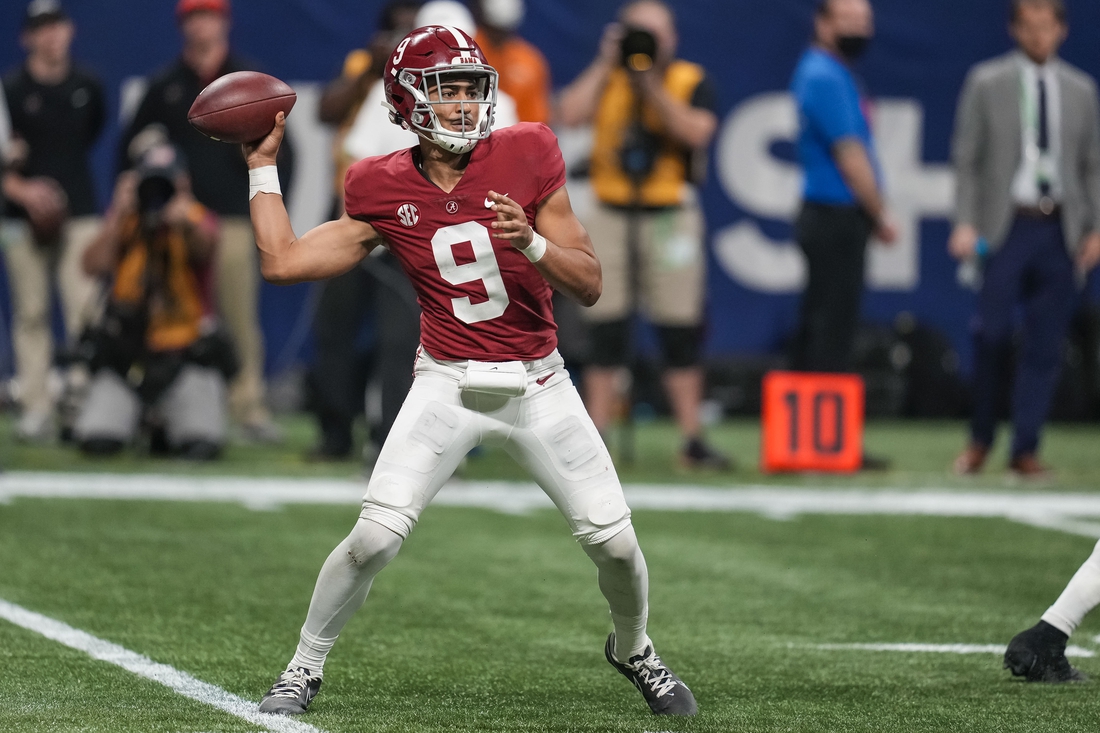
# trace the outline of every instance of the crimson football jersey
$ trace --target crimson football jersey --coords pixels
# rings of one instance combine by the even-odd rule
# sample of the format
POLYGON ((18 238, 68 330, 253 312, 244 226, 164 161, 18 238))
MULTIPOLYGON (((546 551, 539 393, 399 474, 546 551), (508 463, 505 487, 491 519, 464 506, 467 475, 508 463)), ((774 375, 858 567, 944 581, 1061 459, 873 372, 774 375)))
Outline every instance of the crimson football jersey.
POLYGON ((489 190, 508 196, 522 207, 532 228, 539 203, 565 183, 565 167, 554 133, 543 123, 523 123, 495 131, 475 146, 460 182, 449 194, 427 179, 415 165, 412 148, 363 160, 351 166, 345 180, 345 203, 348 216, 371 223, 401 264, 416 291, 421 308, 421 342, 429 354, 439 360, 523 361, 544 358, 556 348, 557 340, 551 305, 552 288, 530 261, 507 240, 493 239, 491 225, 497 218, 487 197, 489 190))

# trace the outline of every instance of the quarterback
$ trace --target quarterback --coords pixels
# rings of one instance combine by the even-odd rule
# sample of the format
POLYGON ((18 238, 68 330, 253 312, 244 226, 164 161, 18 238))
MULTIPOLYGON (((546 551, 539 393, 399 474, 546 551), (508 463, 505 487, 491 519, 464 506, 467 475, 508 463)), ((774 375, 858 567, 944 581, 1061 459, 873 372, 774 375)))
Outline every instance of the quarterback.
POLYGON ((422 345, 414 364, 415 380, 374 467, 356 525, 322 565, 294 656, 260 703, 260 711, 292 715, 305 712, 321 685, 325 660, 343 626, 365 601, 375 575, 394 558, 420 515, 469 450, 482 443, 501 443, 532 475, 566 518, 577 541, 598 568, 598 584, 609 605, 614 629, 604 646, 607 660, 639 689, 654 714, 693 715, 697 708, 691 691, 658 657, 646 632, 648 575, 615 469, 597 430, 589 418, 558 353, 550 297, 554 288, 587 307, 601 294, 601 269, 587 234, 574 215, 566 191, 564 165, 554 134, 543 124, 521 124, 491 132, 498 77, 471 36, 450 26, 425 26, 402 39, 385 66, 384 85, 392 122, 419 134, 419 146, 353 164, 346 177, 345 214, 296 238, 280 195, 274 163, 286 124, 280 112, 274 129, 265 139, 244 147, 250 171, 251 215, 265 279, 286 284, 332 277, 351 269, 375 247, 386 246, 401 264, 416 289, 422 310, 422 345))

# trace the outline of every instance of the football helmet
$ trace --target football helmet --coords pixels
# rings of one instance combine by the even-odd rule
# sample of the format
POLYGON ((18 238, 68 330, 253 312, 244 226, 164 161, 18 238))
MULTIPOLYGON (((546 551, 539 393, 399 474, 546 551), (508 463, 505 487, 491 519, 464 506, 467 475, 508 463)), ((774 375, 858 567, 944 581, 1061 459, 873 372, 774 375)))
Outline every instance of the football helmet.
POLYGON ((432 25, 415 29, 400 42, 386 63, 384 74, 384 88, 391 121, 423 136, 450 152, 465 153, 490 134, 497 97, 498 74, 487 62, 482 51, 471 36, 459 29, 449 26, 432 25), (468 100, 445 100, 441 94, 443 84, 458 79, 473 81, 468 100), (449 129, 442 124, 436 112, 436 105, 461 104, 462 122, 459 129, 449 129))

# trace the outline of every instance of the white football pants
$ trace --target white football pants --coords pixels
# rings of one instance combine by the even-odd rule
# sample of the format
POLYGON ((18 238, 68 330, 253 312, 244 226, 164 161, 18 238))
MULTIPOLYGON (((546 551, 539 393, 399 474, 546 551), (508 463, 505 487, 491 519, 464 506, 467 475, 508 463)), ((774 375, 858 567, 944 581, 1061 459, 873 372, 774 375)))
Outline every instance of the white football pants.
POLYGON ((563 513, 576 537, 598 569, 599 586, 609 605, 616 633, 614 654, 623 660, 642 652, 650 642, 646 633, 648 586, 647 568, 630 521, 630 514, 608 451, 583 406, 557 352, 541 360, 523 363, 518 379, 527 379, 524 395, 512 397, 460 390, 467 363, 436 361, 421 350, 415 364, 415 381, 379 456, 365 495, 360 519, 347 538, 333 550, 320 572, 291 667, 303 667, 320 676, 327 656, 344 625, 365 600, 375 575, 395 556, 424 509, 473 446, 500 443, 530 473, 563 513))
POLYGON ((527 390, 520 398, 459 390, 466 362, 438 362, 421 349, 415 364, 415 380, 379 456, 367 488, 361 517, 385 526, 403 538, 407 537, 424 509, 472 448, 484 444, 501 444, 516 461, 528 471, 564 515, 578 541, 586 545, 601 544, 629 526, 630 516, 611 457, 593 424, 556 351, 544 359, 523 363, 527 373, 527 390))

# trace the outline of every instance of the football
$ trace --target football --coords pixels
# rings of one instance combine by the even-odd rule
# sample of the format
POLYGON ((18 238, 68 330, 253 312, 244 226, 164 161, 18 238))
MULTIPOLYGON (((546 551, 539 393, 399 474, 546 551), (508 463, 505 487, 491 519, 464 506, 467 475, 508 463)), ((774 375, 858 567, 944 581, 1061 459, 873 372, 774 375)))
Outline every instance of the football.
POLYGON ((264 137, 273 129, 277 111, 288 115, 296 101, 296 94, 290 86, 273 76, 253 71, 241 71, 227 74, 210 83, 196 98, 188 113, 188 120, 199 132, 213 139, 229 143, 242 143, 254 141, 264 137))

